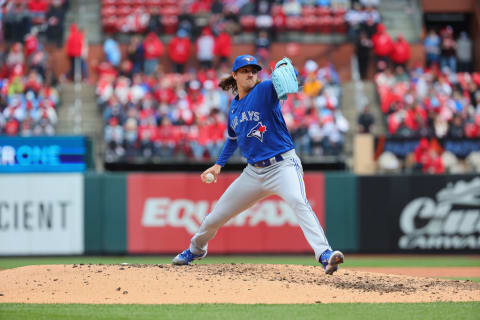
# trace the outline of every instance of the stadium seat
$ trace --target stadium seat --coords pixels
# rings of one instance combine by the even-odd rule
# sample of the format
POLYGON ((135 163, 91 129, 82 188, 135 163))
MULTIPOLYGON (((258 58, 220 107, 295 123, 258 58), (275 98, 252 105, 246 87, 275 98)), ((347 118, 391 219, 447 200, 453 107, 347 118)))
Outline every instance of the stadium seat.
POLYGON ((166 6, 168 7, 163 7, 160 11, 161 15, 164 16, 178 16, 180 13, 180 9, 177 7, 179 6, 166 6))
POLYGON ((132 6, 133 5, 138 7, 147 6, 147 0, 133 0, 132 2, 132 6))
POLYGON ((151 7, 153 6, 160 7, 162 3, 162 0, 147 0, 146 2, 147 6, 151 7))
POLYGON ((127 17, 117 17, 116 24, 116 30, 118 30, 120 32, 126 32, 130 30, 126 30, 127 26, 127 17))
POLYGON ((102 23, 103 31, 107 33, 113 33, 118 31, 116 23, 117 23, 117 17, 113 15, 111 16, 110 16, 102 18, 102 23))
POLYGON ((346 12, 345 8, 337 7, 337 8, 333 10, 333 14, 336 16, 343 16, 347 13, 346 12))
POLYGON ((118 0, 116 3, 117 6, 131 6, 133 1, 131 0, 118 0))
POLYGON ((116 8, 113 6, 104 6, 101 10, 101 16, 104 17, 108 17, 116 15, 116 8))
POLYGON ((240 19, 240 24, 244 32, 252 32, 255 30, 256 22, 256 17, 252 15, 245 15, 247 16, 242 16, 240 19))
POLYGON ((182 1, 172 0, 163 0, 163 4, 165 5, 176 6, 178 7, 181 2, 182 1))
POLYGON ((319 19, 319 31, 322 33, 326 34, 330 34, 332 31, 333 24, 333 20, 334 18, 328 15, 326 16, 324 16, 319 19))
POLYGON ((303 20, 303 26, 305 31, 309 33, 316 32, 319 30, 318 20, 319 20, 316 16, 312 15, 310 15, 302 18, 303 20))
POLYGON ((337 33, 345 34, 348 30, 348 27, 346 22, 343 16, 334 16, 332 19, 333 30, 337 33))
POLYGON ((326 7, 317 7, 316 10, 316 15, 321 16, 319 17, 327 16, 331 15, 331 11, 330 8, 326 7))
POLYGON ((273 25, 275 29, 277 32, 281 32, 285 30, 286 26, 286 17, 282 14, 273 17, 273 25))
POLYGON ((316 13, 316 8, 313 6, 303 6, 302 9, 302 16, 306 17, 309 16, 314 16, 316 13))
POLYGON ((129 6, 121 6, 116 8, 116 15, 122 17, 123 17, 127 16, 133 12, 132 8, 129 6))
POLYGON ((286 18, 286 29, 292 31, 301 31, 303 27, 303 21, 301 17, 291 16, 290 16, 286 18))

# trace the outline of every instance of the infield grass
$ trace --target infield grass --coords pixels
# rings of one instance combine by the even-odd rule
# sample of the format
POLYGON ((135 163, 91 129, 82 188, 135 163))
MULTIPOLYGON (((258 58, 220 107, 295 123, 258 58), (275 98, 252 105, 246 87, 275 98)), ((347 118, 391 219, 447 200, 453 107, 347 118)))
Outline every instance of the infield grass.
POLYGON ((14 320, 19 319, 25 320, 52 319, 86 319, 90 320, 105 319, 227 319, 316 319, 367 320, 388 318, 389 320, 402 319, 433 319, 437 320, 456 319, 477 319, 480 312, 480 303, 472 303, 436 302, 438 303, 380 304, 326 304, 260 305, 219 304, 152 305, 93 305, 71 304, 0 304, 0 319, 14 320))

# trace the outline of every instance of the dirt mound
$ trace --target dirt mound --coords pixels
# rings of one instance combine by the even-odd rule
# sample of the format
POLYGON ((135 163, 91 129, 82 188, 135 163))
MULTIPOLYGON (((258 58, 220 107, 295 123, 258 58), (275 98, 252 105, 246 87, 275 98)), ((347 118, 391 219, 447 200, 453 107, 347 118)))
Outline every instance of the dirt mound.
POLYGON ((455 268, 449 267, 405 267, 401 268, 395 267, 356 267, 351 269, 358 271, 366 271, 370 272, 391 274, 412 276, 423 277, 433 277, 470 278, 480 278, 480 267, 459 267, 455 268))
POLYGON ((41 303, 102 303, 167 304, 192 303, 258 303, 273 304, 298 303, 363 302, 421 302, 444 301, 480 301, 480 284, 469 281, 456 281, 375 273, 345 269, 341 269, 332 276, 326 276, 320 266, 237 264, 198 265, 186 266, 156 265, 60 265, 30 266, 0 271, 0 302, 41 303))

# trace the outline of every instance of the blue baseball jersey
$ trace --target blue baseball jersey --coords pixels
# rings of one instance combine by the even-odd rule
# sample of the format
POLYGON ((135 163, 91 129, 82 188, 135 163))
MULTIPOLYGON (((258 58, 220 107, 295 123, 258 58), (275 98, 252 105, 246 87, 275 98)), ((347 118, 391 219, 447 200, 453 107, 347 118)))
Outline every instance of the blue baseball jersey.
POLYGON ((273 157, 278 154, 294 149, 294 145, 281 112, 280 102, 271 80, 266 80, 257 85, 245 96, 239 100, 238 96, 232 100, 228 116, 228 138, 235 140, 243 155, 247 160, 251 164, 273 157))

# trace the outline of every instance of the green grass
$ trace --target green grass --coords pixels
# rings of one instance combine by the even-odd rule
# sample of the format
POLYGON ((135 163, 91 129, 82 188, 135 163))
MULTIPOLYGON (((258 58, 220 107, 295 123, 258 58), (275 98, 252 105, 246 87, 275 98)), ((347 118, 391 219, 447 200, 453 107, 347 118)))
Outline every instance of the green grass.
POLYGON ((389 320, 402 319, 433 319, 437 320, 452 319, 477 319, 480 312, 480 303, 467 303, 439 302, 439 303, 397 304, 321 304, 307 305, 303 304, 287 305, 254 305, 220 304, 152 305, 92 305, 70 304, 0 304, 0 319, 14 320, 19 319, 46 319, 50 320, 57 319, 85 319, 89 320, 106 319, 220 319, 306 319, 339 319, 343 320, 380 319, 388 318, 389 320))
MULTIPOLYGON (((345 260, 344 267, 454 267, 480 267, 480 256, 459 255, 451 256, 427 256, 423 255, 415 256, 372 256, 348 255, 347 253, 345 260)), ((29 265, 90 263, 117 264, 122 262, 144 264, 167 264, 171 263, 172 256, 140 256, 102 257, 81 256, 77 257, 0 257, 0 269, 5 269, 29 265)), ((288 264, 311 265, 318 265, 312 255, 286 255, 270 256, 208 256, 207 258, 195 263, 242 263, 265 264, 288 264)))

